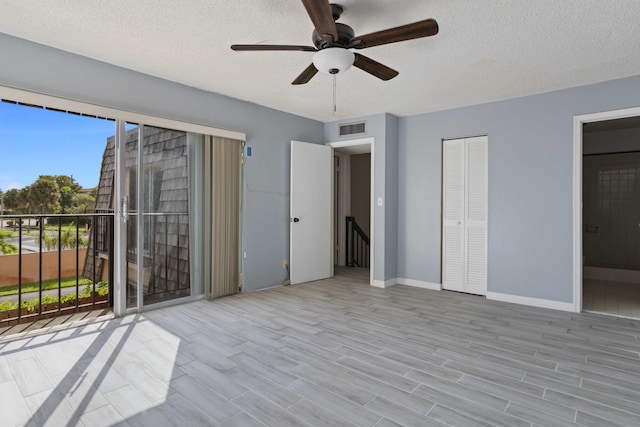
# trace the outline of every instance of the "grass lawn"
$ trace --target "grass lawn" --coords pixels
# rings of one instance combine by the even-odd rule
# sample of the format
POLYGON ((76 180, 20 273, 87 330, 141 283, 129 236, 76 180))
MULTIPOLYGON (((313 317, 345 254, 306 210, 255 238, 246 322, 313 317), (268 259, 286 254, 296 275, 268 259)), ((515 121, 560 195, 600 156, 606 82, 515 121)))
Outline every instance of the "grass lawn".
MULTIPOLYGON (((18 285, 0 287, 0 296, 14 295, 18 293, 18 285)), ((22 293, 35 292, 39 291, 39 282, 34 282, 30 283, 22 283, 22 293)), ((42 286, 42 290, 50 290, 58 288, 58 279, 52 279, 50 280, 43 281, 42 286)), ((61 280, 61 288, 76 286, 76 279, 74 275, 73 277, 63 278, 61 280)), ((91 280, 81 277, 79 279, 79 285, 83 286, 91 284, 91 280)))
POLYGON ((13 236, 15 234, 14 232, 0 229, 0 239, 4 238, 8 238, 13 236))

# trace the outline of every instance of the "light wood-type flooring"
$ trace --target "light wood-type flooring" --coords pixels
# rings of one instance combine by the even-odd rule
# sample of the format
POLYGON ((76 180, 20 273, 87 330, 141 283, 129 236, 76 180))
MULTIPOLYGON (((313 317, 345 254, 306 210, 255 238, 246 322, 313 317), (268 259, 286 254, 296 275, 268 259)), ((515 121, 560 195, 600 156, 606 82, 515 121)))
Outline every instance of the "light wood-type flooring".
POLYGON ((490 301, 478 296, 400 286, 383 289, 368 286, 368 275, 352 273, 316 282, 179 305, 16 340, 0 342, 0 425, 5 426, 29 425, 74 426, 277 426, 483 426, 582 425, 587 426, 640 425, 640 322, 588 313, 575 314, 490 301))

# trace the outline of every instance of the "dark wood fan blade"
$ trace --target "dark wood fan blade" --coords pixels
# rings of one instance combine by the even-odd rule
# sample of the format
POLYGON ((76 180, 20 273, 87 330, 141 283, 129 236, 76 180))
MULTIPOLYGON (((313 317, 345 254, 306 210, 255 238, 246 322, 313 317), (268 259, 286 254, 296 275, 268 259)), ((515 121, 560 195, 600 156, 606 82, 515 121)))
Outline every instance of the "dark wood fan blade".
POLYGON ((353 65, 365 71, 382 80, 386 81, 391 79, 397 76, 399 72, 388 67, 380 63, 360 54, 355 53, 355 59, 353 65))
POLYGON ((272 45, 250 44, 235 44, 231 46, 231 50, 238 51, 305 51, 314 52, 318 50, 313 47, 309 46, 287 45, 272 45))
POLYGON ((437 34, 439 29, 437 22, 432 19, 427 19, 422 21, 393 28, 355 37, 352 39, 349 47, 360 49, 381 45, 409 40, 431 36, 437 34))
POLYGON ((319 35, 327 34, 332 36, 334 41, 338 39, 337 29, 333 17, 330 5, 328 0, 301 0, 313 24, 319 35))
POLYGON ((304 70, 292 83, 293 85, 297 85, 304 84, 308 83, 311 79, 313 77, 318 73, 318 71, 315 66, 312 64, 304 70))

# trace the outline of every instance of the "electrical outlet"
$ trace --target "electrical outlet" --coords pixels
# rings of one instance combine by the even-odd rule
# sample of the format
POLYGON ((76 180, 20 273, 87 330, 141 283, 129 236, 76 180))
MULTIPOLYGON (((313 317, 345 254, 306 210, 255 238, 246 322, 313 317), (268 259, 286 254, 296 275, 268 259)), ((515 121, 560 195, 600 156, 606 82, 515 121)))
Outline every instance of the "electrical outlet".
POLYGON ((283 262, 283 267, 284 269, 288 269, 289 265, 288 266, 288 261, 285 259, 283 262))

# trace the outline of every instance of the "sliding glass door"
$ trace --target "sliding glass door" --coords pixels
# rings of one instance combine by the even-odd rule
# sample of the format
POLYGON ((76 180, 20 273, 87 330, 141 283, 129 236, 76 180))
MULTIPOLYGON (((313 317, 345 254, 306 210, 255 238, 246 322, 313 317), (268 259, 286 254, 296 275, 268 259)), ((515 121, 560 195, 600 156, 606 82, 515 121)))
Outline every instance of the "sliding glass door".
POLYGON ((121 216, 126 250, 120 259, 121 277, 125 275, 125 308, 141 310, 145 306, 191 295, 190 202, 189 140, 186 132, 137 124, 127 124, 121 132, 120 168, 116 178, 122 180, 121 216))
MULTIPOLYGON (((21 103, 32 107, 115 121, 115 132, 106 130, 98 186, 94 190, 96 201, 95 208, 86 208, 83 214, 113 217, 108 226, 98 225, 87 231, 89 237, 87 257, 91 260, 82 269, 86 278, 95 282, 99 280, 109 283, 109 294, 116 315, 139 311, 148 306, 169 303, 176 299, 220 296, 238 292, 242 283, 241 243, 242 177, 243 142, 246 137, 243 133, 93 105, 0 86, 0 99, 15 104, 21 103)), ((85 161, 87 153, 82 151, 71 154, 85 161)))

